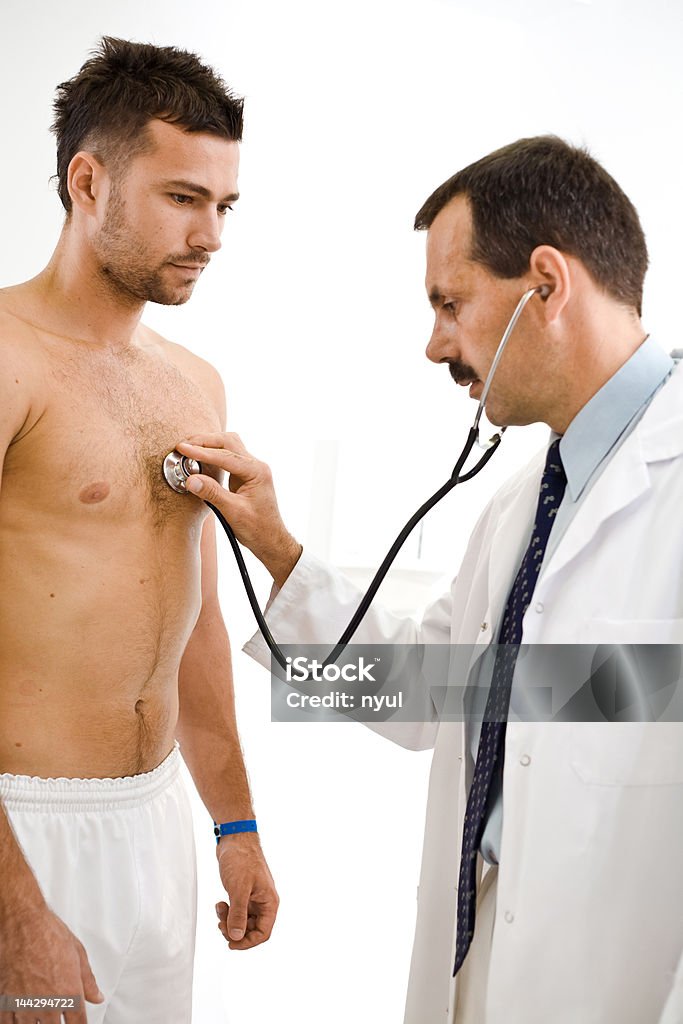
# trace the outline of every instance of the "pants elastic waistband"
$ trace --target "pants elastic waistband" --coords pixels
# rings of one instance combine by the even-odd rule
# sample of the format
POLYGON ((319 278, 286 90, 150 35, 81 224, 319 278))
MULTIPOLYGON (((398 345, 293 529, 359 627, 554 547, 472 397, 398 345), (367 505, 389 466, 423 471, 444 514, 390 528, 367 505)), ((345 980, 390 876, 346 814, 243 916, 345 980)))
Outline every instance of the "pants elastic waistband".
POLYGON ((50 811, 100 811, 108 809, 139 806, 169 787, 178 774, 181 761, 177 740, 172 750, 162 763, 149 772, 117 778, 44 778, 24 775, 0 774, 0 799, 10 810, 50 811))

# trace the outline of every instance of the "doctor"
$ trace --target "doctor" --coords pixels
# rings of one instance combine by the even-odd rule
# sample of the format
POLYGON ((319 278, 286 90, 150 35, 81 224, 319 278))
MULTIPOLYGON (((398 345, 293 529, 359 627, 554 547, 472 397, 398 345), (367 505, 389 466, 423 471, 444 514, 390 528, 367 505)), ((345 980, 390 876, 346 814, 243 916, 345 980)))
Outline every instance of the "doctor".
MULTIPOLYGON (((453 587, 416 623, 373 606, 353 640, 358 643, 473 643, 495 707, 507 711, 512 683, 525 668, 515 660, 516 643, 683 643, 683 371, 643 329, 639 316, 648 254, 636 211, 615 181, 587 153, 551 136, 514 142, 462 170, 438 188, 417 214, 416 229, 427 229, 427 290, 436 320, 426 353, 478 398, 506 322, 525 289, 546 285, 527 305, 492 383, 486 414, 495 425, 546 422, 551 431, 547 448, 500 489, 478 520, 453 587)), ((395 739, 416 749, 434 745, 415 938, 405 1020, 411 1024, 681 1024, 683 1014, 683 726, 676 722, 440 723, 427 693, 425 723, 395 725, 395 739)), ((267 620, 278 641, 333 644, 361 597, 347 580, 300 548, 280 519, 268 467, 251 456, 236 434, 194 436, 180 451, 230 473, 229 492, 207 476, 192 477, 187 486, 222 510, 240 539, 270 569, 275 585, 267 620)), ((269 653, 258 635, 244 649, 268 667, 269 653)))

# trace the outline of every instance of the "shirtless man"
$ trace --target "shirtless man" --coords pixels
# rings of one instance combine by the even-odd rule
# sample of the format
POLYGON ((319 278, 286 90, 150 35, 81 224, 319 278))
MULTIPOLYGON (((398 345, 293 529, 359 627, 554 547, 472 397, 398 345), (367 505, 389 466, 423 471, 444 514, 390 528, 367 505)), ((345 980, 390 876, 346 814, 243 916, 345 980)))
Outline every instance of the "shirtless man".
MULTIPOLYGON (((107 38, 75 78, 59 87, 56 109, 59 193, 68 215, 50 264, 34 280, 0 291, 0 559, 3 581, 0 596, 0 995, 82 997, 63 1019, 80 1024, 93 1024, 189 1022, 196 897, 191 815, 178 770, 179 747, 210 815, 218 823, 254 819, 235 721, 229 644, 217 597, 214 522, 202 503, 171 491, 161 475, 162 458, 187 434, 224 429, 225 401, 220 376, 208 363, 141 324, 144 303, 183 304, 217 248, 230 206, 236 199, 242 104, 194 54, 107 38)), ((230 901, 219 905, 219 927, 232 949, 246 949, 269 939, 278 900, 256 833, 239 831, 216 844, 220 878, 230 901)), ((1 1024, 58 1024, 65 1006, 0 1010, 1 1024)))

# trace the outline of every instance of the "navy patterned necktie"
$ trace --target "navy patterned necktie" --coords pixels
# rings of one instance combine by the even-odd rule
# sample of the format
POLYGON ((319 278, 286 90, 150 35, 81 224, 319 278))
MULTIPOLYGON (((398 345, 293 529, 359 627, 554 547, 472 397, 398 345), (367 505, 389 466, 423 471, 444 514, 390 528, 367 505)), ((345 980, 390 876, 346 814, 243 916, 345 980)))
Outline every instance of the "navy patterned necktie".
POLYGON ((566 478, 559 451, 560 438, 550 445, 542 478, 532 535, 507 601, 500 632, 490 691, 488 696, 477 753, 476 764, 466 808, 459 875, 454 976, 463 963, 474 934, 476 899, 476 861, 487 815, 487 804, 492 780, 502 761, 504 741, 513 676, 522 634, 522 621, 533 594, 551 530, 566 488, 566 478))

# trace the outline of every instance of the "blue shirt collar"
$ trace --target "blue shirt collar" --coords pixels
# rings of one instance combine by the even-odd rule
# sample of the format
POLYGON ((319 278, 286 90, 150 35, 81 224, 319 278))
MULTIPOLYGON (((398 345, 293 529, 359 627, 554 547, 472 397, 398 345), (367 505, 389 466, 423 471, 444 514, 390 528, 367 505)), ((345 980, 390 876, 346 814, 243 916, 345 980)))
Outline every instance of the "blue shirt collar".
MULTIPOLYGON (((634 353, 582 408, 570 423, 560 442, 560 452, 567 477, 568 490, 572 500, 577 501, 598 466, 612 449, 629 425, 645 407, 670 373, 674 365, 673 359, 648 336, 634 353)), ((559 435, 551 431, 551 444, 559 435)))

